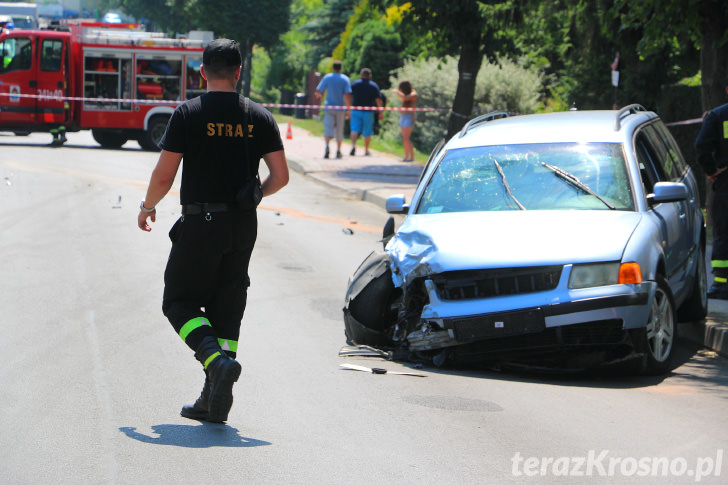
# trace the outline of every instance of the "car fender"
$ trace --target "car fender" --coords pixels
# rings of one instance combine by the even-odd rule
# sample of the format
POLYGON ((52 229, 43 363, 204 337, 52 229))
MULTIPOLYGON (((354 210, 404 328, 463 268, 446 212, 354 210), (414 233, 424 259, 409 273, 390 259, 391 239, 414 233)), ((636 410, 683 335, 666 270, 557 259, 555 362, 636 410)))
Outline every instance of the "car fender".
POLYGON ((664 236, 662 233, 662 229, 653 217, 645 215, 637 226, 626 244, 622 259, 622 262, 634 262, 639 264, 642 274, 643 281, 655 281, 658 272, 664 272, 665 262, 665 257, 663 244, 664 236))

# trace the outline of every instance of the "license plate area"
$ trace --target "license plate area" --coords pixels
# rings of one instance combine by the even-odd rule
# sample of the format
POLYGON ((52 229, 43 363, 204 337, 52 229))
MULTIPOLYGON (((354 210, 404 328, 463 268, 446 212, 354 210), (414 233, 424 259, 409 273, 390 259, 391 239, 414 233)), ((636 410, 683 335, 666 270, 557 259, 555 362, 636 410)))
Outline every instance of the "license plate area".
POLYGON ((444 321, 445 328, 451 332, 458 341, 468 341, 490 339, 528 334, 540 332, 545 330, 545 320, 542 309, 537 309, 514 312, 497 313, 444 321))

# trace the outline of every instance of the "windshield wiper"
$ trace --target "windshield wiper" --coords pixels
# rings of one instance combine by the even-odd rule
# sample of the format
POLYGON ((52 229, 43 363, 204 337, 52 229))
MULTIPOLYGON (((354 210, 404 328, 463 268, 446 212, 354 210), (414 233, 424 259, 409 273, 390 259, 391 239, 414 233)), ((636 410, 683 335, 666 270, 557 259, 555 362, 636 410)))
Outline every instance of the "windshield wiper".
POLYGON ((558 176, 584 192, 595 197, 612 210, 615 210, 615 207, 595 192, 587 185, 580 181, 578 177, 558 167, 542 162, 542 165, 552 171, 558 176))
POLYGON ((499 173, 504 187, 507 193, 510 197, 518 206, 522 210, 526 210, 526 209, 515 196, 514 196, 506 179, 506 177, 499 163, 494 159, 492 159, 499 173))

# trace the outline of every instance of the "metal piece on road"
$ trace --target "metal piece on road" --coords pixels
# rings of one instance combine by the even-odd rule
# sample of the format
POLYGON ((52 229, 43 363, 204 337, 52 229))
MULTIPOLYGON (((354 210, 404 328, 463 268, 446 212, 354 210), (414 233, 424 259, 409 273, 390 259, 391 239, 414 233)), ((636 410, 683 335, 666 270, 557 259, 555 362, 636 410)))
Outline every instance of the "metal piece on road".
POLYGON ((341 356, 354 356, 377 357, 382 357, 388 360, 392 360, 394 354, 390 351, 386 351, 365 345, 360 345, 356 346, 345 346, 341 348, 338 355, 341 356))
POLYGON ((426 375, 414 373, 392 371, 382 368, 368 368, 368 367, 351 364, 340 364, 340 368, 347 370, 352 370, 368 372, 375 374, 389 374, 404 375, 418 377, 427 377, 426 375))

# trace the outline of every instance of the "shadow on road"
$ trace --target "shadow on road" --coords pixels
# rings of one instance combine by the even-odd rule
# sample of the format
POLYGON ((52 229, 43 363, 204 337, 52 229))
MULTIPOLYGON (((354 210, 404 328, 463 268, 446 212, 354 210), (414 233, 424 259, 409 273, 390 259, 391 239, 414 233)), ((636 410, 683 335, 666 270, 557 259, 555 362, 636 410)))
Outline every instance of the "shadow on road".
POLYGON ((455 375, 480 379, 489 379, 518 382, 545 383, 560 386, 611 389, 635 389, 657 386, 663 383, 671 385, 683 385, 689 383, 693 386, 697 386, 704 392, 724 392, 728 384, 728 368, 724 359, 714 352, 685 341, 680 341, 675 350, 672 367, 667 374, 655 376, 639 375, 633 362, 627 360, 621 365, 615 364, 588 370, 576 371, 543 367, 510 365, 506 364, 495 367, 490 366, 468 365, 449 366, 440 368, 401 362, 404 366, 436 374, 455 375))
POLYGON ((136 431, 136 427, 121 427, 118 429, 128 437, 144 443, 191 448, 233 447, 253 447, 271 445, 269 442, 241 436, 238 430, 224 424, 202 423, 198 425, 175 425, 169 424, 155 425, 150 428, 156 436, 147 435, 136 431))

